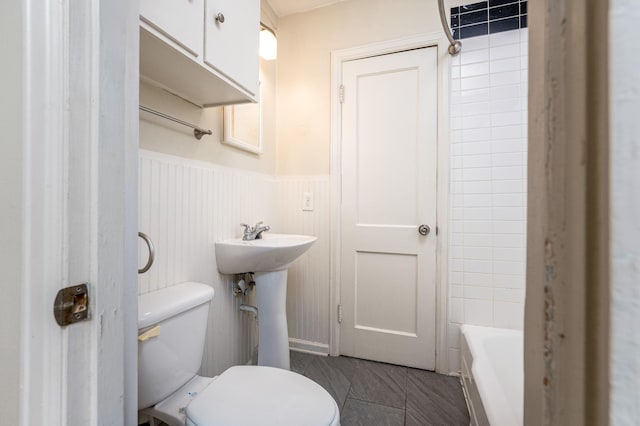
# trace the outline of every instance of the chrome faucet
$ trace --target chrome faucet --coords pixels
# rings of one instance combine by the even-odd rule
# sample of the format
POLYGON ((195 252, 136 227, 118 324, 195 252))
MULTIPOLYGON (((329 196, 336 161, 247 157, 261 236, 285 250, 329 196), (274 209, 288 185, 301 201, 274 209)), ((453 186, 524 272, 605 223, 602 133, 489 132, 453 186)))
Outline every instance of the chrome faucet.
POLYGON ((243 236, 242 240, 248 241, 262 238, 262 233, 270 230, 270 226, 260 226, 264 222, 260 221, 253 228, 249 225, 243 223, 239 224, 244 227, 243 236))

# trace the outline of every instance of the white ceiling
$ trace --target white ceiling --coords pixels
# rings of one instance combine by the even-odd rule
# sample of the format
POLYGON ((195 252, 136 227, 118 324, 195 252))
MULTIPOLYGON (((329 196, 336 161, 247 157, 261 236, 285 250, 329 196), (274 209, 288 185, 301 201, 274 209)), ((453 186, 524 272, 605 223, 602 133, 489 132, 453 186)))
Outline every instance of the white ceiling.
POLYGON ((346 0, 267 0, 269 4, 278 17, 281 17, 297 13, 305 12, 339 2, 346 0))

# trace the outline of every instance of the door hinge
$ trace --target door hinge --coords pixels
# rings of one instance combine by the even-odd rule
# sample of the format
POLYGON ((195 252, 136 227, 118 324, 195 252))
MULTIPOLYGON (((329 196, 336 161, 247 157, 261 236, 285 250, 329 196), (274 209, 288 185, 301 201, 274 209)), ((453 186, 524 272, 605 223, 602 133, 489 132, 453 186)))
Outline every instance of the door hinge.
POLYGON ((339 101, 341 104, 344 103, 344 85, 341 84, 339 87, 339 101))
POLYGON ((343 319, 343 309, 341 304, 338 304, 337 308, 338 316, 338 322, 339 324, 342 323, 343 319))
POLYGON ((89 319, 89 298, 87 284, 79 284, 59 290, 54 301, 53 310, 55 319, 60 326, 64 326, 89 319))

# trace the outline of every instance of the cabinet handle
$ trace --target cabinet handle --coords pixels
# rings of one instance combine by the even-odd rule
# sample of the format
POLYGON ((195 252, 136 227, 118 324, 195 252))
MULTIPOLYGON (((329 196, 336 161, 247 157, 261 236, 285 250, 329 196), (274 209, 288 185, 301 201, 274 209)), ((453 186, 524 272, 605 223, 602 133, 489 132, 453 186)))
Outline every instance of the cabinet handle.
POLYGON ((216 22, 221 23, 221 24, 225 22, 225 18, 223 13, 221 12, 220 12, 216 15, 215 20, 216 22))

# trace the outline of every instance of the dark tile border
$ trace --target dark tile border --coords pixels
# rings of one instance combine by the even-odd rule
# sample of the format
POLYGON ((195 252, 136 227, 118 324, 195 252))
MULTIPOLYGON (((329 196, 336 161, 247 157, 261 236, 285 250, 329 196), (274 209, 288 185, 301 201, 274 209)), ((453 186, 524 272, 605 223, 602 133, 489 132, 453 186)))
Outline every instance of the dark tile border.
POLYGON ((454 39, 461 39, 507 31, 527 27, 527 0, 489 0, 462 6, 451 8, 451 25, 454 39))

